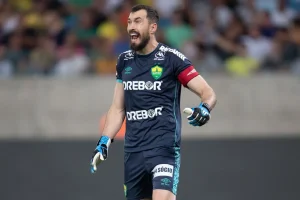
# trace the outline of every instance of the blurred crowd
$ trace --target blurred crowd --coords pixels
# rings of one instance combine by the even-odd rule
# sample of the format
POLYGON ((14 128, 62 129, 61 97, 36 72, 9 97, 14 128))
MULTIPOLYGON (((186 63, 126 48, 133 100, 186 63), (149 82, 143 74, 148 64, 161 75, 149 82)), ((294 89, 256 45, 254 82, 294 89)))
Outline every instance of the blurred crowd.
POLYGON ((300 0, 295 0, 0 0, 0 77, 7 78, 25 75, 48 76, 76 76, 88 74, 114 74, 117 56, 129 48, 129 39, 126 29, 128 16, 133 5, 138 4, 145 4, 153 6, 158 10, 160 16, 159 29, 157 36, 158 41, 178 49, 188 57, 199 71, 205 73, 224 73, 234 76, 246 76, 261 72, 274 73, 300 73, 300 19, 298 15, 300 10, 300 0))

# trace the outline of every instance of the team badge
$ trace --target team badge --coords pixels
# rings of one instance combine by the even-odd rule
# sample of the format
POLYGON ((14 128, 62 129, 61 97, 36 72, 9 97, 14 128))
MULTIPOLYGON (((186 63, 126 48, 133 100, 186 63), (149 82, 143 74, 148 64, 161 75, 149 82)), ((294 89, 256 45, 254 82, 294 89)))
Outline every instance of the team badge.
POLYGON ((161 77, 163 72, 163 68, 157 65, 156 65, 152 67, 151 70, 151 74, 154 79, 157 80, 161 77))

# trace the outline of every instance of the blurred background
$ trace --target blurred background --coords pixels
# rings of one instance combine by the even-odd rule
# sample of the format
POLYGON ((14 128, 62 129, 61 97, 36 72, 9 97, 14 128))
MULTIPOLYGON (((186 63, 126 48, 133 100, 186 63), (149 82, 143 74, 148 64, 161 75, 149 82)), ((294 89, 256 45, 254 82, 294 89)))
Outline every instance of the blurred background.
MULTIPOLYGON (((93 175, 89 174, 89 161, 104 124, 106 113, 111 103, 115 81, 115 68, 117 55, 129 49, 129 39, 126 29, 128 16, 133 5, 145 4, 155 7, 160 14, 159 30, 157 34, 158 41, 178 49, 189 58, 197 69, 214 89, 218 98, 218 103, 212 114, 212 120, 202 128, 188 126, 183 116, 182 143, 182 164, 178 200, 200 199, 213 200, 300 200, 300 194, 300 60, 300 0, 0 0, 0 199, 7 200, 53 200, 124 199, 123 188, 123 139, 126 128, 124 124, 110 150, 109 159, 99 168, 99 172, 93 175)), ((200 100, 186 89, 182 88, 182 108, 197 105, 200 100)))
POLYGON ((263 72, 268 73, 287 73, 300 74, 299 59, 300 29, 300 20, 298 15, 300 8, 300 2, 296 0, 176 0, 169 1, 153 0, 24 0, 1 0, 0 7, 1 12, 0 19, 1 34, 0 49, 1 62, 0 67, 0 78, 12 78, 16 76, 77 76, 90 74, 95 75, 111 74, 115 72, 115 60, 120 53, 128 49, 128 36, 126 29, 128 15, 132 6, 138 3, 154 6, 159 12, 161 19, 157 36, 159 41, 178 49, 191 59, 201 73, 221 74, 236 76, 247 76, 263 72))

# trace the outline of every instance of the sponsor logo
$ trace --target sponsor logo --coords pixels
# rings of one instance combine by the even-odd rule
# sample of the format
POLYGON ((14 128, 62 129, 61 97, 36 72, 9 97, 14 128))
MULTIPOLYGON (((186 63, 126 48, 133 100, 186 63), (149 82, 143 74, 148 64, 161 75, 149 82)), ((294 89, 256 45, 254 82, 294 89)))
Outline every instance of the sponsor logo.
POLYGON ((181 59, 184 60, 187 58, 180 52, 175 49, 170 48, 163 46, 161 46, 159 50, 165 52, 171 52, 181 59))
POLYGON ((125 74, 131 74, 132 68, 129 66, 125 68, 125 74))
POLYGON ((162 107, 157 107, 153 109, 146 110, 142 110, 126 112, 126 117, 128 121, 137 120, 142 120, 157 117, 155 116, 160 116, 162 115, 162 111, 163 107, 161 106, 162 107))
POLYGON ((155 82, 147 81, 148 82, 142 81, 123 81, 124 90, 161 90, 162 81, 153 81, 155 82))
POLYGON ((154 61, 155 60, 164 60, 165 58, 165 52, 161 51, 158 51, 155 55, 154 61))
POLYGON ((174 177, 173 176, 174 167, 172 165, 166 164, 161 164, 157 165, 152 171, 153 175, 153 178, 160 176, 174 177))
POLYGON ((154 79, 157 80, 161 77, 163 72, 163 68, 158 65, 157 65, 151 68, 151 74, 154 79))
POLYGON ((133 59, 134 57, 134 53, 133 52, 129 52, 125 54, 124 59, 125 60, 133 59))
POLYGON ((165 186, 169 186, 171 182, 172 181, 168 178, 165 178, 161 179, 161 185, 165 186))

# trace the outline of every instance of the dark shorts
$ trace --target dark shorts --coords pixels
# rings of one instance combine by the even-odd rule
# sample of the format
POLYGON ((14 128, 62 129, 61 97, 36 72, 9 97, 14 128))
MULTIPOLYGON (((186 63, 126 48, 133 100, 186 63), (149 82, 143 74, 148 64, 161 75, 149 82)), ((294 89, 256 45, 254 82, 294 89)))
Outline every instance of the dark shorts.
POLYGON ((171 148, 156 148, 140 152, 130 152, 132 153, 125 152, 124 159, 124 189, 125 195, 128 200, 137 200, 152 197, 152 191, 155 189, 160 189, 167 190, 171 192, 176 195, 179 181, 180 157, 180 153, 179 149, 171 148))

